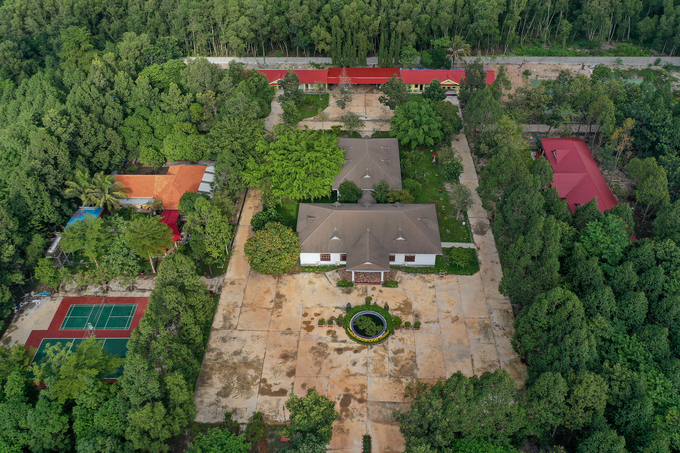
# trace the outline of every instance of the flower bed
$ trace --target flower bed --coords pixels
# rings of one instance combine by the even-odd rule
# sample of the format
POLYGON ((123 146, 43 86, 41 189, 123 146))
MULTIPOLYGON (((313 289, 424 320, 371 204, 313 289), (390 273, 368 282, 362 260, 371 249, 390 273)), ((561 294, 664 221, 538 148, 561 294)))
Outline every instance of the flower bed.
POLYGON ((376 305, 357 305, 349 310, 347 314, 344 318, 344 328, 349 338, 361 344, 369 345, 378 344, 386 340, 394 331, 392 317, 387 310, 376 305), (363 314, 372 314, 381 318, 385 324, 384 328, 381 333, 373 337, 368 338, 363 336, 354 329, 353 324, 356 319, 363 314))

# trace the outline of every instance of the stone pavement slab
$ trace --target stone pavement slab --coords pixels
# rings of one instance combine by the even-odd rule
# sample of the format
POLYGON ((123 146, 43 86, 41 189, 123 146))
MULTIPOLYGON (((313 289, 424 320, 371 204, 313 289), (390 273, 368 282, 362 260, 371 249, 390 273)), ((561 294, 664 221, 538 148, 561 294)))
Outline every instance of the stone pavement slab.
MULTIPOLYGON (((400 452, 404 450, 403 440, 392 414, 394 410, 407 410, 409 402, 403 397, 406 386, 415 379, 432 384, 459 371, 467 375, 504 368, 519 382, 527 373, 511 348, 512 314, 508 301, 496 289, 501 274, 494 243, 485 218, 473 219, 473 233, 480 256, 481 272, 472 276, 439 276, 399 273, 400 288, 365 285, 349 288, 335 287, 337 273, 302 273, 277 276, 263 276, 251 271, 243 254, 243 244, 251 233, 248 222, 241 222, 236 241, 195 393, 196 421, 219 422, 229 410, 239 422, 247 422, 256 410, 263 412, 266 422, 279 423, 285 420, 283 405, 292 391, 303 397, 312 386, 333 401, 340 416, 335 422, 330 451, 357 452, 361 447, 361 435, 371 433, 375 452, 400 452), (362 305, 369 294, 381 308, 387 304, 391 313, 405 321, 422 321, 421 330, 399 330, 384 343, 368 347, 351 341, 341 327, 318 327, 319 319, 335 319, 346 312, 346 305, 362 305)), ((247 197, 244 213, 256 212, 251 205, 259 203, 259 197, 247 197)))

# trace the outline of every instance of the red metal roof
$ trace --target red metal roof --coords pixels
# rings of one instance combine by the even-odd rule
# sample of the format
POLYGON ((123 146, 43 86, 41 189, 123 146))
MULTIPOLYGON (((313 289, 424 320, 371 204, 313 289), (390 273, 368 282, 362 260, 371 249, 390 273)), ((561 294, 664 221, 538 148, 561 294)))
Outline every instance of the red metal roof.
POLYGON ((347 78, 349 78, 351 83, 356 84, 381 84, 386 82, 391 77, 395 75, 399 75, 399 68, 329 68, 327 71, 328 75, 327 79, 327 83, 332 84, 337 84, 341 82, 340 78, 343 72, 344 71, 347 78))
POLYGON ((161 215, 159 221, 167 225, 172 229, 173 235, 172 240, 176 241, 181 238, 177 225, 177 222, 179 218, 179 214, 180 214, 178 210, 164 210, 161 215))
POLYGON ((585 204, 596 197, 599 210, 603 212, 617 205, 616 201, 597 165, 583 140, 574 138, 541 138, 541 142, 545 156, 550 162, 554 172, 554 180, 552 186, 557 188, 559 196, 567 200, 571 213, 575 210, 577 206, 585 204))
POLYGON ((307 84, 321 83, 326 84, 327 80, 328 70, 295 70, 294 72, 297 74, 300 80, 300 83, 307 84))
MULTIPOLYGON (((313 84, 319 82, 325 84, 327 83, 327 70, 294 70, 300 79, 300 83, 307 84, 313 84)), ((266 76, 270 84, 278 85, 278 81, 284 78, 288 70, 282 69, 258 69, 258 71, 266 76)))
POLYGON ((270 84, 278 81, 279 80, 284 78, 288 70, 272 69, 257 69, 260 73, 266 76, 270 84))
MULTIPOLYGON (((465 73, 465 69, 460 69, 456 70, 401 70, 400 75, 401 79, 407 84, 430 84, 434 78, 438 79, 444 86, 454 86, 459 85, 462 79, 464 79, 465 73), (453 83, 443 83, 447 81, 455 82, 453 83)), ((493 83, 495 79, 495 73, 491 70, 485 70, 487 77, 486 83, 488 85, 493 83)))

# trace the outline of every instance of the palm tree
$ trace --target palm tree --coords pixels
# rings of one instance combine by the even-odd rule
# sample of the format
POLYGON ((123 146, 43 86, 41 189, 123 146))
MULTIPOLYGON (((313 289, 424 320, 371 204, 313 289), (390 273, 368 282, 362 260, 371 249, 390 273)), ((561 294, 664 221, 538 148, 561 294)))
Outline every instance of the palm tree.
POLYGON ((122 198, 126 198, 127 194, 123 184, 121 182, 115 181, 115 177, 112 175, 106 175, 101 172, 95 174, 92 179, 92 189, 90 197, 90 201, 97 207, 105 207, 110 210, 115 210, 121 207, 121 202, 117 199, 122 198))
POLYGON ((67 188, 64 193, 66 197, 71 198, 77 197, 81 199, 82 205, 87 206, 91 201, 92 184, 88 171, 84 172, 80 170, 76 171, 74 181, 66 181, 67 188))
POLYGON ((465 42, 461 36, 457 35, 449 40, 447 52, 448 57, 452 62, 452 68, 455 67, 455 63, 456 59, 465 60, 463 59, 471 54, 471 46, 465 42))

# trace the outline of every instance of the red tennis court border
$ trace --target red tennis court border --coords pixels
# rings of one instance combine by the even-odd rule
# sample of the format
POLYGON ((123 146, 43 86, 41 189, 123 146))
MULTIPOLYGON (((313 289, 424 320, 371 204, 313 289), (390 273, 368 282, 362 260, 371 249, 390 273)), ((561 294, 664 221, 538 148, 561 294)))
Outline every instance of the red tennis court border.
POLYGON ((65 297, 60 304, 47 330, 36 330, 32 331, 26 343, 26 348, 33 347, 38 348, 44 338, 64 338, 68 339, 81 338, 85 338, 88 334, 87 330, 60 330, 63 321, 72 305, 97 304, 104 302, 104 305, 125 304, 137 304, 137 308, 129 329, 127 330, 95 330, 94 333, 97 338, 129 338, 132 330, 136 328, 144 314, 148 304, 148 297, 65 297))

